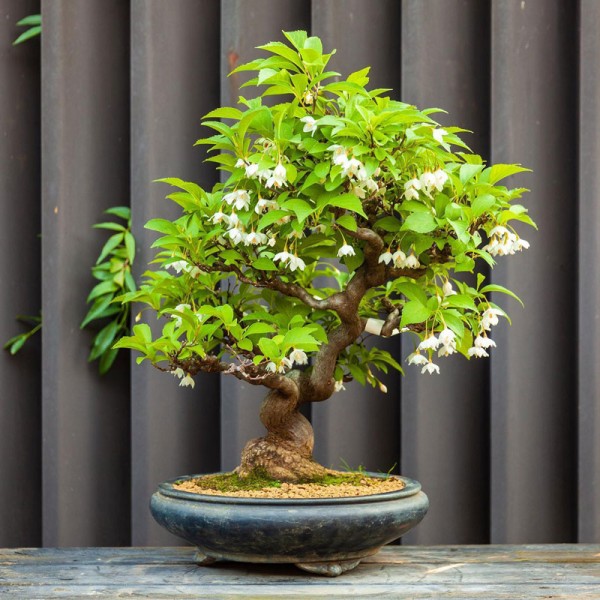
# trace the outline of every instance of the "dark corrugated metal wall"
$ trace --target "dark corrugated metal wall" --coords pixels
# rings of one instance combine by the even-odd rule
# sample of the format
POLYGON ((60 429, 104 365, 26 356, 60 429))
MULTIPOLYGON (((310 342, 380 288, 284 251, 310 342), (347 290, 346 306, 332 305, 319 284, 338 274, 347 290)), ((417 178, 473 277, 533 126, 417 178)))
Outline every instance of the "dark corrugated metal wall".
MULTIPOLYGON (((596 0, 226 0, 47 0, 42 2, 43 26, 41 64, 38 40, 12 48, 17 19, 40 10, 35 0, 2 0, 0 16, 0 189, 4 209, 0 221, 0 339, 16 334, 15 314, 44 312, 43 338, 29 343, 18 356, 0 355, 0 546, 162 544, 178 543, 152 523, 146 503, 158 480, 187 473, 234 467, 245 440, 261 431, 257 415, 261 391, 232 381, 203 376, 194 391, 178 389, 173 380, 124 356, 104 379, 85 360, 91 335, 78 329, 92 282, 90 271, 103 237, 91 228, 106 207, 130 202, 139 249, 136 261, 139 274, 149 259, 152 234, 142 228, 148 217, 170 215, 158 177, 179 176, 211 185, 218 177, 193 143, 200 136, 199 117, 220 103, 234 103, 240 79, 225 77, 230 68, 255 56, 254 46, 279 37, 281 29, 309 29, 338 51, 333 64, 345 73, 372 64, 372 85, 395 88, 395 96, 422 106, 440 106, 450 112, 440 120, 474 130, 471 147, 494 161, 522 162, 535 170, 518 181, 533 189, 526 199, 541 230, 525 236, 533 243, 529 251, 499 265, 492 278, 514 289, 525 300, 526 310, 510 304, 514 325, 497 327, 498 348, 489 362, 445 359, 440 377, 421 376, 409 367, 406 378, 390 378, 387 397, 351 384, 347 392, 311 408, 319 461, 387 470, 396 462, 402 473, 420 479, 431 498, 431 512, 405 543, 448 543, 600 541, 600 353, 599 196, 600 86, 598 82, 600 3, 596 0)), ((411 351, 394 338, 386 343, 399 356, 411 351)))

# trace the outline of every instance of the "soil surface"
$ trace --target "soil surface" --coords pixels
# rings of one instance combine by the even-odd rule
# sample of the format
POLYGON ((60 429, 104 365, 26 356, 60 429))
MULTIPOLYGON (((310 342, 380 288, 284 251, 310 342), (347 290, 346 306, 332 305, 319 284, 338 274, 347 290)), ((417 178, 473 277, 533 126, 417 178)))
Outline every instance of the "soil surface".
POLYGON ((175 483, 174 488, 183 491, 206 495, 215 495, 232 497, 290 499, 315 498, 332 498, 362 496, 377 494, 401 490, 405 485, 400 479, 392 475, 379 478, 370 477, 363 474, 354 474, 329 472, 335 474, 327 483, 319 482, 294 483, 266 482, 264 486, 253 485, 253 489, 232 489, 232 486, 227 486, 213 485, 216 476, 207 476, 175 483))

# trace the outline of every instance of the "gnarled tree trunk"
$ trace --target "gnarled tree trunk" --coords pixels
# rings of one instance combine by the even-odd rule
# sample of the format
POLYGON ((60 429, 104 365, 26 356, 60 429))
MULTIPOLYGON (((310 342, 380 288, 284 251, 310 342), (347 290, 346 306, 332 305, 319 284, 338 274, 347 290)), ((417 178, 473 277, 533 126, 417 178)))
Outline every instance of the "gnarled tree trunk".
POLYGON ((314 440, 313 430, 309 421, 299 412, 300 398, 300 390, 298 386, 294 386, 296 393, 286 394, 277 388, 269 392, 262 405, 260 415, 261 421, 267 430, 267 435, 249 441, 242 452, 240 465, 236 471, 242 477, 246 477, 257 470, 277 480, 291 482, 309 479, 327 474, 328 470, 314 461, 312 455, 314 440))

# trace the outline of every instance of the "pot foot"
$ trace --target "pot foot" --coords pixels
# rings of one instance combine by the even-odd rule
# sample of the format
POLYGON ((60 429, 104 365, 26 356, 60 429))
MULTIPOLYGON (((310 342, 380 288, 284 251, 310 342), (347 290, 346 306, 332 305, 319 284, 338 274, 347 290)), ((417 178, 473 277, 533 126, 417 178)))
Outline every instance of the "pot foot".
POLYGON ((194 557, 194 562, 201 566, 208 566, 214 564, 218 559, 205 555, 202 551, 198 550, 194 557))
POLYGON ((308 572, 324 576, 333 577, 337 577, 343 573, 353 569, 360 563, 360 559, 355 560, 322 562, 296 563, 296 566, 301 569, 308 572))

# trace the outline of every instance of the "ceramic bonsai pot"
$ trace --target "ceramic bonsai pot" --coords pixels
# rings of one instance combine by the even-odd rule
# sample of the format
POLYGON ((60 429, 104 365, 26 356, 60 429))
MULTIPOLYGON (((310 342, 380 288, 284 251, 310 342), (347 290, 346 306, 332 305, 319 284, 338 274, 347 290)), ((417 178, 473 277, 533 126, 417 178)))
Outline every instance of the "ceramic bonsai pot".
POLYGON ((179 478, 160 484, 158 490, 151 498, 150 509, 157 522, 172 533, 192 543, 198 548, 197 564, 210 564, 218 560, 227 560, 256 563, 292 563, 306 571, 331 576, 336 576, 357 566, 362 559, 375 553, 384 545, 400 537, 421 521, 428 509, 429 502, 418 481, 402 477, 405 487, 399 491, 347 498, 295 499, 265 499, 202 495, 178 490, 173 487, 174 482, 199 477, 193 475, 179 478))

